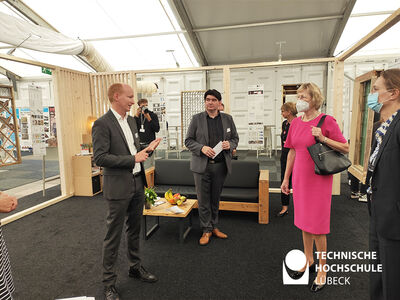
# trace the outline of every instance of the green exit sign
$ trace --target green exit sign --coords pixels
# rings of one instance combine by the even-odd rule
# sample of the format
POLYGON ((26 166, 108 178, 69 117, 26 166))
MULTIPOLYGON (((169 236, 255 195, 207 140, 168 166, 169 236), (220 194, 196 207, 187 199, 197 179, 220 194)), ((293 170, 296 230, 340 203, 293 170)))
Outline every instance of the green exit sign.
POLYGON ((52 70, 44 67, 40 68, 42 69, 42 73, 50 75, 52 75, 52 70))

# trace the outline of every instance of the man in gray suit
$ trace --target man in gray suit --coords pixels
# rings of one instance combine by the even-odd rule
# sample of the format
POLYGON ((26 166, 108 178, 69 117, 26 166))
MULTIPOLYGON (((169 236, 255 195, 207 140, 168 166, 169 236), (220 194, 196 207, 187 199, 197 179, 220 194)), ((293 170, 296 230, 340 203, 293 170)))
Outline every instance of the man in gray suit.
POLYGON ((231 166, 232 150, 237 147, 239 139, 233 119, 230 115, 218 111, 221 101, 221 94, 215 89, 206 91, 204 98, 206 111, 198 114, 194 115, 189 126, 185 141, 185 145, 192 153, 192 157, 190 167, 193 173, 196 187, 196 191, 198 199, 200 224, 203 234, 199 241, 200 245, 208 245, 211 235, 224 239, 228 237, 217 228, 220 196, 227 173, 231 173, 231 166), (216 157, 213 148, 220 142, 222 142, 222 150, 216 157))
POLYGON ((139 254, 139 239, 141 219, 144 202, 144 185, 147 185, 144 171, 143 163, 159 144, 161 139, 154 140, 143 151, 140 147, 138 132, 134 118, 128 114, 134 102, 133 90, 129 85, 117 83, 109 86, 108 95, 111 106, 110 110, 104 115, 95 121, 92 130, 94 157, 95 163, 103 168, 104 181, 103 192, 108 208, 108 213, 106 221, 106 234, 103 244, 103 279, 105 299, 110 300, 120 299, 115 284, 117 277, 115 267, 124 221, 126 219, 126 232, 128 248, 129 276, 134 277, 146 282, 154 282, 158 279, 142 267, 139 254))

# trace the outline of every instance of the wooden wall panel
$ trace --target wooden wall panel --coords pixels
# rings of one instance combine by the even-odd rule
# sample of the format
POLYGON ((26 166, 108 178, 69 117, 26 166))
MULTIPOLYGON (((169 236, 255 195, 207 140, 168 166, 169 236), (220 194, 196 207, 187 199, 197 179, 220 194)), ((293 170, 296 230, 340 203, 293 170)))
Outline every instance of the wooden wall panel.
POLYGON ((60 173, 62 195, 70 195, 74 193, 72 163, 72 158, 75 154, 80 153, 80 145, 82 142, 82 134, 86 134, 86 125, 87 119, 92 113, 90 81, 89 74, 86 74, 60 68, 56 68, 55 72, 53 72, 55 93, 55 103, 58 138, 59 151, 60 173))
POLYGON ((111 84, 119 82, 129 84, 135 89, 134 85, 132 83, 132 72, 117 72, 113 73, 96 73, 90 74, 90 83, 93 88, 93 92, 91 96, 91 101, 93 116, 100 117, 108 111, 109 107, 109 102, 107 94, 108 88, 111 84))

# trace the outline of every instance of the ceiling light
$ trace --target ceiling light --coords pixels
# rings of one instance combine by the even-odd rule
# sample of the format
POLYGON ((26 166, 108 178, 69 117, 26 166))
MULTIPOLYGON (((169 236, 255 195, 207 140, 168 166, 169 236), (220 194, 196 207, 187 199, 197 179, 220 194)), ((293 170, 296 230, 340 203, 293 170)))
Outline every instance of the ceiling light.
POLYGON ((279 45, 279 50, 278 61, 281 62, 282 60, 282 44, 286 44, 286 41, 279 41, 275 43, 278 45, 279 45))
POLYGON ((180 68, 180 66, 174 54, 174 51, 176 50, 166 50, 167 53, 171 53, 172 56, 176 64, 176 67, 179 68, 180 68))

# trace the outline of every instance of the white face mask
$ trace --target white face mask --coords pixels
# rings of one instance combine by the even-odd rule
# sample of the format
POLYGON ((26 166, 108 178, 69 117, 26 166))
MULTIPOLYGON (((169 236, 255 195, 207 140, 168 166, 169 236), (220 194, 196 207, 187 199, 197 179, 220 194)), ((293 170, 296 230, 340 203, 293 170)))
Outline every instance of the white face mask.
POLYGON ((298 112, 304 112, 308 110, 309 110, 310 107, 308 102, 307 102, 303 100, 297 100, 296 104, 296 108, 298 112))

